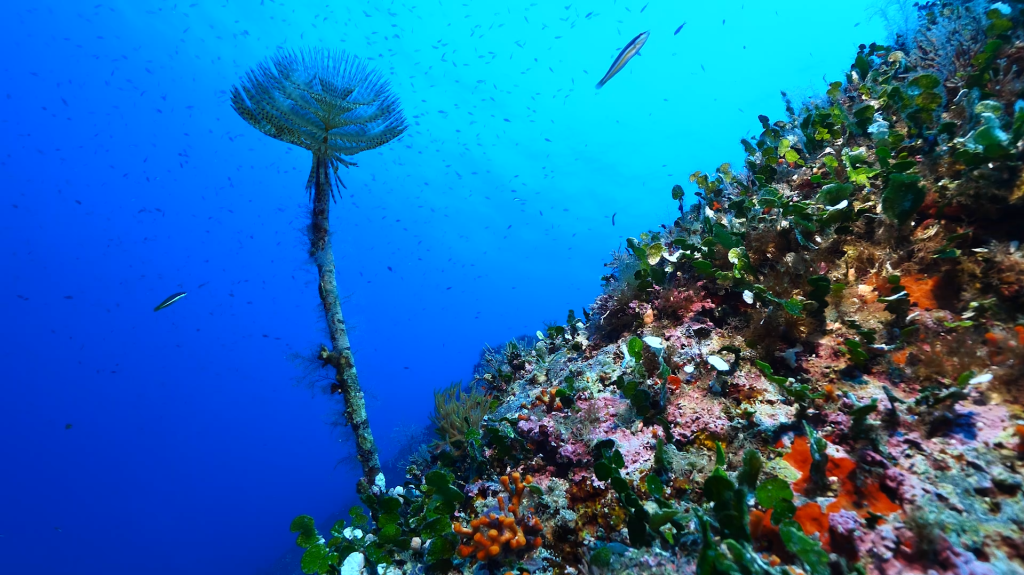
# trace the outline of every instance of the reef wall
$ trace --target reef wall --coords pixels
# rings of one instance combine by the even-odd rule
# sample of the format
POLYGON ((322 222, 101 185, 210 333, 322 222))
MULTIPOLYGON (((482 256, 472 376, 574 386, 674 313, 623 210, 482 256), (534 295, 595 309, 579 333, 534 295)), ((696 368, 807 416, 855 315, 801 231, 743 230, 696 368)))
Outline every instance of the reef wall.
POLYGON ((845 80, 834 82, 823 96, 797 108, 787 100, 787 118, 760 117, 761 135, 741 142, 748 156, 741 168, 724 165, 670 191, 681 217, 628 241, 628 251, 615 255, 603 294, 579 316, 487 353, 472 387, 438 392, 438 442, 411 458, 404 486, 389 488, 380 481, 351 517, 322 537, 306 515, 295 520, 305 573, 411 572, 837 574, 1024 573, 1024 256, 1018 244, 1024 232, 1024 129, 1022 16, 1018 5, 940 2, 920 4, 918 32, 892 46, 862 45, 845 80))

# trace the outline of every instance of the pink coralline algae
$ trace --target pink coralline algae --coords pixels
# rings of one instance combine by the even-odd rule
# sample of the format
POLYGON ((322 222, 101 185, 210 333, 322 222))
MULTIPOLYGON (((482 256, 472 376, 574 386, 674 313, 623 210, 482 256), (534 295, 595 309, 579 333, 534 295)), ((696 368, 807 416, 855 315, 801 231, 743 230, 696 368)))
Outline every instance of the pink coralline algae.
POLYGON ((605 395, 589 400, 582 400, 577 403, 581 411, 592 409, 596 411, 600 416, 600 420, 597 426, 593 429, 592 435, 596 437, 605 437, 617 428, 616 416, 628 406, 628 402, 616 395, 605 395))
POLYGON ((523 437, 537 443, 537 449, 546 451, 554 448, 563 462, 579 465, 590 460, 589 447, 583 443, 564 434, 567 424, 566 420, 567 416, 564 412, 553 412, 540 419, 528 416, 517 421, 517 428, 523 437))
POLYGON ((976 441, 992 446, 1002 439, 1006 432, 1014 427, 1014 423, 1005 405, 997 404, 981 405, 957 406, 962 413, 970 418, 976 431, 976 441))
POLYGON ((856 539, 859 530, 863 527, 864 523, 860 516, 851 511, 841 510, 828 515, 829 527, 829 541, 832 551, 850 560, 857 558, 856 539))
POLYGON ((858 529, 857 546, 861 557, 866 558, 861 564, 865 566, 867 575, 999 575, 990 563, 981 562, 972 553, 955 547, 942 534, 937 534, 933 549, 915 549, 922 544, 907 527, 893 527, 882 525, 873 530, 869 529, 858 529))
POLYGON ((672 398, 667 409, 666 419, 671 423, 673 434, 685 442, 704 437, 721 439, 726 436, 730 421, 723 412, 721 401, 716 401, 706 389, 694 388, 686 389, 684 386, 684 391, 672 398))
POLYGON ((654 442, 649 434, 634 434, 627 430, 619 428, 608 436, 616 441, 616 446, 622 454, 625 464, 622 470, 622 475, 635 477, 650 466, 653 460, 654 442))
POLYGON ((571 440, 566 440, 559 448, 558 452, 563 460, 576 464, 580 464, 591 459, 588 446, 577 441, 571 440))
MULTIPOLYGON (((665 318, 685 323, 699 313, 715 309, 715 304, 705 297, 703 291, 703 282, 699 282, 695 287, 700 289, 686 288, 672 288, 658 290, 656 308, 660 315, 665 318)), ((701 317, 700 322, 707 321, 701 317)))

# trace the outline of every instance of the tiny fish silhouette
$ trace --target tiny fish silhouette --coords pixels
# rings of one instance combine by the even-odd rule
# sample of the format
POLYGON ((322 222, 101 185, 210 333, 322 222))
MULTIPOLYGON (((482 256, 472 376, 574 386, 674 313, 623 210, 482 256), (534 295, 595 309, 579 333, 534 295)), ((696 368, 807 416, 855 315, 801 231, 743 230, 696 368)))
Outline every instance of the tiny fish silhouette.
POLYGON ((674 35, 678 35, 678 34, 683 28, 686 24, 686 22, 684 22, 675 30, 674 35))

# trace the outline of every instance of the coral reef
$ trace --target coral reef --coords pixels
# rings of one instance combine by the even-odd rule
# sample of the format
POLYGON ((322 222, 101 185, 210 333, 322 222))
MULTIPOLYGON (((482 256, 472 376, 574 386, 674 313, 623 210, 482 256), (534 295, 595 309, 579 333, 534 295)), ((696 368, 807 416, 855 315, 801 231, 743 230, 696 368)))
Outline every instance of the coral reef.
POLYGON ((292 525, 310 556, 308 572, 336 573, 347 554, 361 550, 379 572, 585 574, 636 572, 765 575, 1024 574, 1024 253, 1020 249, 1024 212, 1024 21, 1017 7, 937 0, 909 7, 919 22, 896 46, 862 45, 847 76, 798 110, 786 96, 787 118, 774 121, 760 115, 761 134, 743 141, 745 165, 692 174, 692 203, 681 184, 670 193, 681 214, 673 223, 629 239, 610 266, 604 292, 583 315, 485 353, 475 379, 491 397, 462 445, 441 442, 409 472, 404 486, 363 495, 372 532, 348 538, 343 524, 326 543, 303 517, 292 525))

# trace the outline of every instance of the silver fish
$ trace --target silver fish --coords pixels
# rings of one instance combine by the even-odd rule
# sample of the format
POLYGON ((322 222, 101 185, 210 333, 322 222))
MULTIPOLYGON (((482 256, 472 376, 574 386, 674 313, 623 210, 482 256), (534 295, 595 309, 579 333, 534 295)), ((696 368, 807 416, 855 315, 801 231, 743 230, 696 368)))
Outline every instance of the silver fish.
POLYGON ((158 311, 167 307, 179 300, 187 295, 187 292, 181 292, 170 295, 164 301, 154 308, 154 311, 158 311))
POLYGON ((607 72, 601 80, 597 83, 596 88, 599 89, 604 85, 615 75, 620 71, 633 56, 638 55, 640 50, 647 40, 649 36, 649 30, 639 34, 627 44, 615 59, 607 72))

